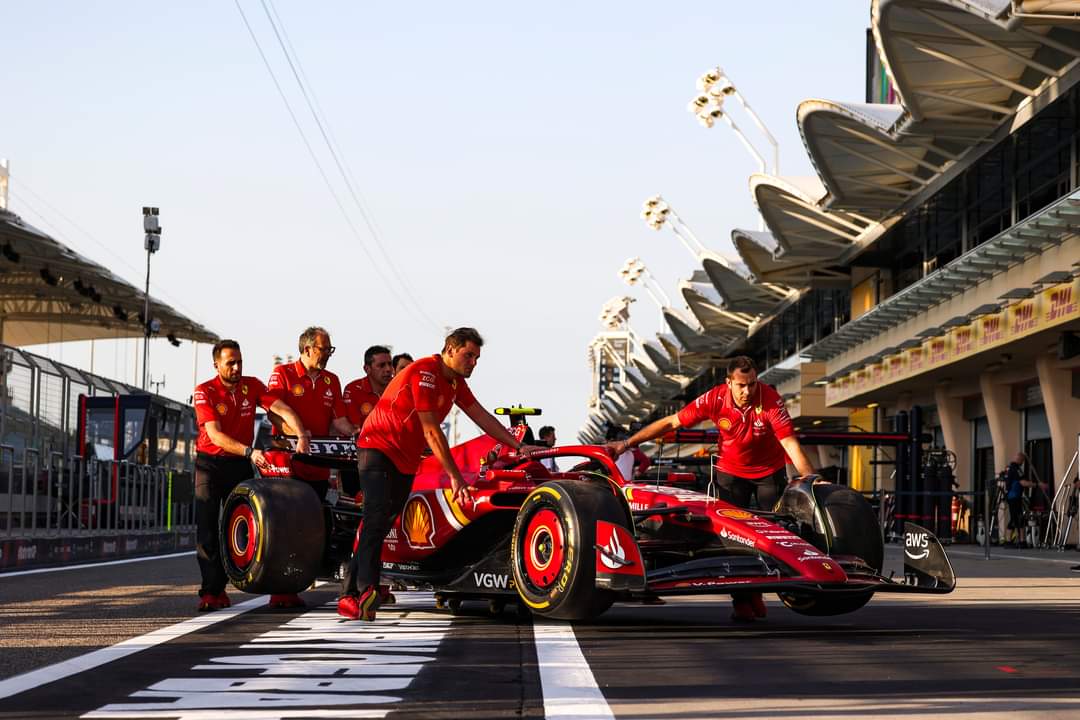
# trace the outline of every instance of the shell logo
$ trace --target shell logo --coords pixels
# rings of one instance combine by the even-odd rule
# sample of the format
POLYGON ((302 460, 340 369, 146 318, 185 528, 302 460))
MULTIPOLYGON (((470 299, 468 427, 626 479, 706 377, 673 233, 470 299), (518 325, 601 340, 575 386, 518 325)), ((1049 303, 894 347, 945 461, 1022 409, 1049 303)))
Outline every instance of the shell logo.
POLYGON ((293 386, 291 390, 293 395, 299 397, 304 395, 305 390, 303 385, 298 384, 293 386))
POLYGON ((227 414, 228 408, 225 403, 218 403, 215 409, 219 415, 223 415, 227 414))
POLYGON ((401 523, 408 545, 413 548, 422 549, 434 547, 433 539, 435 531, 433 513, 425 497, 420 494, 410 499, 403 510, 401 523))
POLYGON ((363 403, 360 408, 361 414, 366 415, 370 414, 373 409, 373 405, 370 403, 363 403))
POLYGON ((727 509, 725 510, 721 510, 718 514, 728 518, 744 520, 753 517, 753 514, 745 510, 733 509, 727 509))
POLYGON ((721 418, 719 422, 719 430, 729 430, 732 426, 731 421, 727 418, 721 418))

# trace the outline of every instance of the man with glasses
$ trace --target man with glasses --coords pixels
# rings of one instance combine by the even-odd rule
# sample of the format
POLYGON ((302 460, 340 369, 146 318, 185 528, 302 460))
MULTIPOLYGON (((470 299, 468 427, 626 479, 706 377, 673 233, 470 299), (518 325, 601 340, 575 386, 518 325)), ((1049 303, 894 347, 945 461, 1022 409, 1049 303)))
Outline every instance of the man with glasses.
MULTIPOLYGON (((278 395, 298 414, 306 429, 313 436, 341 435, 352 436, 358 430, 348 418, 338 377, 325 369, 333 350, 328 332, 323 327, 313 326, 304 330, 298 340, 299 358, 296 362, 279 365, 271 373, 267 386, 270 392, 278 395)), ((307 464, 297 458, 292 461, 292 473, 294 477, 309 482, 322 499, 326 496, 329 485, 330 469, 307 464)), ((296 594, 288 595, 271 595, 270 607, 303 607, 304 603, 296 594)), ((296 431, 282 417, 269 413, 276 434, 297 435, 296 431)))

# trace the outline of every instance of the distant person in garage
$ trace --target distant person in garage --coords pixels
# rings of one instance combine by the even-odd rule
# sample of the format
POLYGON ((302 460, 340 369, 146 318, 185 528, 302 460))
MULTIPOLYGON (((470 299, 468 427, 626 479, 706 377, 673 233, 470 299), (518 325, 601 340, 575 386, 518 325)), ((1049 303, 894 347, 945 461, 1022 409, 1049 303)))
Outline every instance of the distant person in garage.
MULTIPOLYGON (((357 430, 348 418, 338 377, 325 368, 334 351, 328 332, 323 327, 313 326, 305 329, 298 338, 299 360, 275 367, 267 384, 269 391, 282 398, 302 420, 305 428, 314 436, 340 435, 353 436, 357 430)), ((308 482, 320 497, 324 499, 329 488, 330 469, 306 463, 299 459, 293 459, 291 465, 293 477, 308 482)), ((296 594, 271 594, 269 605, 275 608, 304 607, 304 601, 296 594)), ((271 411, 269 415, 276 434, 298 435, 296 426, 271 411)))
POLYGON ((453 458, 449 445, 440 425, 455 404, 487 434, 503 444, 526 454, 536 448, 519 443, 503 424, 476 401, 465 380, 473 374, 484 341, 474 328, 457 328, 446 338, 442 352, 413 362, 392 380, 364 425, 358 439, 357 465, 364 497, 364 514, 357 545, 343 579, 343 589, 338 605, 338 614, 351 619, 374 620, 376 610, 385 594, 379 587, 381 548, 395 518, 401 511, 410 493, 414 477, 425 449, 429 447, 450 478, 453 501, 460 504, 471 503, 472 494, 453 458))
POLYGON ((261 450, 253 448, 256 405, 278 414, 299 431, 298 451, 306 453, 308 441, 302 419, 277 396, 270 393, 259 379, 242 375, 242 357, 239 344, 234 340, 222 340, 213 346, 212 359, 218 376, 195 387, 193 401, 199 430, 195 468, 195 502, 197 533, 197 557, 201 575, 199 612, 228 608, 231 603, 225 591, 227 579, 222 562, 218 531, 220 505, 237 484, 252 477, 252 463, 261 469, 268 466, 261 450))
MULTIPOLYGON (((781 398, 774 388, 758 381, 755 364, 750 357, 738 356, 729 360, 725 383, 711 388, 677 413, 654 422, 625 439, 607 443, 609 452, 615 459, 639 445, 681 427, 691 427, 709 419, 719 430, 717 470, 717 480, 728 501, 747 508, 755 495, 759 509, 771 509, 782 493, 787 480, 786 466, 790 458, 800 476, 814 475, 814 469, 794 435, 792 423, 781 398)), ((761 593, 733 593, 733 621, 748 622, 767 616, 761 593)))

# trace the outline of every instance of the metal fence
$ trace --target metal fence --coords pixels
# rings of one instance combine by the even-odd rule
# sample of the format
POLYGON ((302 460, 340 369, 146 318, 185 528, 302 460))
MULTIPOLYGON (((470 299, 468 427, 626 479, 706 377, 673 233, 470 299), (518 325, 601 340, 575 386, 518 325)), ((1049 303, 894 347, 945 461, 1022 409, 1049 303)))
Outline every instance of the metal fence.
POLYGON ((0 536, 19 538, 151 533, 192 528, 194 521, 189 479, 167 469, 127 462, 103 461, 53 453, 43 455, 33 448, 25 448, 20 452, 10 445, 0 445, 0 536))
MULTIPOLYGON (((141 393, 139 389, 10 346, 0 345, 0 538, 32 538, 152 533, 195 528, 191 493, 191 437, 193 425, 187 420, 183 432, 185 439, 167 467, 81 457, 78 453, 79 396, 114 396, 141 393)), ((188 407, 161 397, 161 402, 184 410, 184 418, 191 414, 188 407)))

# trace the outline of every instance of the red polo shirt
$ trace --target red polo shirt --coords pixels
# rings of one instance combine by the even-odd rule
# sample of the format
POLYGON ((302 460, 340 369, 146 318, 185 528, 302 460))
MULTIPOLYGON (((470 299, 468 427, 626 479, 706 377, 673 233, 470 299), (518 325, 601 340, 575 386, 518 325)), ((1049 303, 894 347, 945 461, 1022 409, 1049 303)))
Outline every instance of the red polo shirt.
POLYGON ((745 410, 735 406, 728 385, 717 385, 678 412, 680 425, 688 428, 707 420, 713 421, 719 431, 717 470, 747 479, 761 479, 781 469, 789 462, 787 456, 779 441, 793 434, 792 422, 778 393, 769 385, 759 382, 749 405, 745 410))
MULTIPOLYGON (((298 414, 306 429, 314 436, 327 436, 330 432, 330 425, 335 418, 347 416, 342 398, 340 382, 335 374, 324 370, 313 377, 308 374, 301 361, 275 366, 269 379, 268 388, 285 402, 298 414)), ((293 461, 293 469, 295 476, 312 482, 329 479, 329 469, 311 466, 299 461, 293 461)), ((276 426, 274 431, 281 431, 276 426)))
POLYGON ((242 377, 231 391, 226 387, 218 375, 214 378, 199 385, 194 389, 193 402, 199 431, 196 448, 197 452, 212 455, 230 455, 226 451, 212 442, 204 427, 207 422, 217 421, 222 432, 243 445, 249 446, 253 443, 255 428, 254 424, 256 405, 268 408, 279 396, 269 392, 259 379, 251 377, 242 377))
POLYGON ((374 392, 369 378, 365 376, 347 384, 343 391, 343 401, 349 420, 358 427, 362 427, 366 419, 378 402, 380 396, 374 392))
POLYGON ((471 407, 476 401, 463 377, 449 380, 444 377, 441 356, 435 355, 414 361, 391 381, 366 421, 357 442, 358 447, 378 450, 388 456, 399 471, 405 474, 415 474, 423 452, 427 446, 417 412, 432 412, 440 423, 455 403, 463 409, 471 407))

